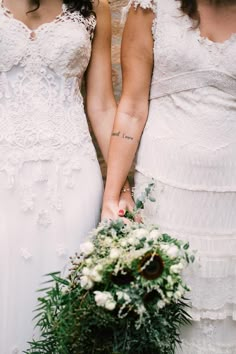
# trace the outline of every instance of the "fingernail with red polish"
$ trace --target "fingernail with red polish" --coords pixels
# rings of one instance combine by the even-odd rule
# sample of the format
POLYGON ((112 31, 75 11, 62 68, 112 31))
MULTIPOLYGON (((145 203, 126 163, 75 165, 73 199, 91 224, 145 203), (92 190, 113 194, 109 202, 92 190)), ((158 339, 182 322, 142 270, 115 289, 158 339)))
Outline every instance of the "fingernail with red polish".
POLYGON ((118 213, 120 217, 121 216, 124 216, 125 215, 125 211, 122 209, 120 209, 118 213))

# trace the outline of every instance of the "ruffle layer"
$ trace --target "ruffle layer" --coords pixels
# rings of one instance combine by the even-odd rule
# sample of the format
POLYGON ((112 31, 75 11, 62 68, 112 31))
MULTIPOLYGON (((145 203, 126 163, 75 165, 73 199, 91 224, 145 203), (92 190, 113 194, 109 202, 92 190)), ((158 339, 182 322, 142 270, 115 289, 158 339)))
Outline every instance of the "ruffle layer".
POLYGON ((156 199, 155 203, 148 201, 145 203, 144 216, 147 222, 158 224, 161 231, 169 234, 173 237, 189 242, 192 250, 196 250, 196 261, 184 272, 184 277, 187 283, 191 287, 191 291, 188 295, 192 308, 190 312, 194 320, 198 321, 206 318, 214 320, 224 319, 230 316, 236 321, 236 224, 235 220, 236 200, 236 192, 224 193, 186 190, 170 186, 149 178, 137 172, 135 177, 136 185, 135 193, 137 197, 150 182, 155 182, 155 188, 152 193, 152 197, 156 199))
POLYGON ((184 327, 181 334, 182 340, 182 350, 179 348, 177 349, 176 354, 236 354, 236 339, 235 335, 236 331, 236 322, 229 319, 222 321, 201 320, 200 322, 193 322, 191 326, 184 327))

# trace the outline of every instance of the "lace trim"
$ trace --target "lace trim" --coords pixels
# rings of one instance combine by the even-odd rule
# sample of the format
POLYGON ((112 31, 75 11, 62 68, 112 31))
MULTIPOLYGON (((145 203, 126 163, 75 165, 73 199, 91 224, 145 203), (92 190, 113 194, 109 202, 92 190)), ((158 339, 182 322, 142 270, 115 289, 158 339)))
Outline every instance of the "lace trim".
POLYGON ((60 14, 55 17, 55 19, 49 22, 45 23, 42 24, 35 29, 32 29, 27 26, 23 21, 16 19, 9 9, 5 6, 3 0, 0 0, 0 10, 4 16, 9 17, 10 19, 15 21, 22 25, 23 28, 31 33, 36 33, 43 30, 45 28, 51 26, 56 23, 60 22, 64 22, 68 21, 77 23, 78 22, 84 25, 90 36, 91 41, 93 38, 96 25, 96 19, 94 15, 92 15, 86 18, 80 13, 77 11, 72 12, 69 10, 67 5, 63 3, 62 6, 62 10, 60 14))
POLYGON ((157 5, 155 4, 155 0, 130 0, 127 6, 123 7, 121 15, 121 24, 124 24, 126 21, 128 14, 129 11, 132 5, 136 9, 140 6, 141 8, 145 10, 150 9, 156 14, 157 10, 157 5))
POLYGON ((200 321, 203 319, 209 319, 214 321, 219 320, 224 320, 228 318, 232 318, 235 322, 236 320, 236 303, 234 304, 228 305, 224 305, 223 307, 215 309, 210 309, 206 310, 193 308, 193 307, 188 310, 188 312, 191 316, 193 321, 200 321))

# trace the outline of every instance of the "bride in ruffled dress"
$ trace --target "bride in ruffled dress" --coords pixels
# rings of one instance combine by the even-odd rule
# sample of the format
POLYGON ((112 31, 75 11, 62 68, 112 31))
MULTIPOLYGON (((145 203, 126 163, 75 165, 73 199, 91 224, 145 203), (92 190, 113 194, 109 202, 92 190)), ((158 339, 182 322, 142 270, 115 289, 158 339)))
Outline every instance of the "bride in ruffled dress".
MULTIPOLYGON (((107 182, 104 197, 103 218, 116 218, 120 208, 120 193, 137 149, 135 183, 137 196, 150 181, 155 181, 155 191, 156 203, 146 202, 144 214, 148 221, 158 224, 163 232, 167 232, 172 236, 189 241, 193 249, 197 249, 197 259, 192 268, 185 277, 192 289, 190 296, 192 306, 190 313, 193 319, 192 325, 182 329, 182 354, 236 354, 236 154, 236 0, 130 0, 123 14, 128 16, 123 35, 122 54, 123 85, 122 94, 117 113, 109 153, 107 182)), ((123 192, 122 203, 125 207, 125 196, 123 192)), ((131 198, 126 188, 127 198, 131 198)))
POLYGON ((73 255, 90 230, 95 227, 99 219, 103 188, 103 182, 94 147, 90 136, 81 93, 81 84, 86 70, 86 110, 98 142, 105 158, 107 153, 115 109, 115 102, 112 90, 110 50, 111 34, 110 11, 106 0, 93 1, 87 0, 40 0, 30 1, 0 0, 0 267, 1 271, 0 290, 0 354, 21 353, 28 348, 27 341, 32 340, 33 330, 32 320, 37 296, 36 291, 44 280, 43 275, 53 271, 63 270, 68 261, 69 256, 73 255))

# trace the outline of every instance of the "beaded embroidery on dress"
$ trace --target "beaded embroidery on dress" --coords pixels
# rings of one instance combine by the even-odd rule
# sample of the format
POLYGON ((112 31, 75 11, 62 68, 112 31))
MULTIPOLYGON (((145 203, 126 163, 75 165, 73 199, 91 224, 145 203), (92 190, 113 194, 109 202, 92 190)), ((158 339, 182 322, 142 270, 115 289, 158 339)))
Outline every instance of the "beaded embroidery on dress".
POLYGON ((27 348, 26 342, 32 339, 32 311, 35 305, 36 291, 43 279, 43 275, 54 270, 59 271, 68 261, 68 257, 78 249, 80 241, 85 237, 90 229, 96 226, 98 220, 103 188, 101 175, 95 151, 89 131, 80 89, 83 76, 91 56, 91 44, 96 24, 95 16, 84 18, 79 11, 70 12, 66 5, 62 5, 62 12, 51 22, 42 25, 32 31, 22 22, 15 18, 0 0, 0 189, 0 266, 5 270, 1 280, 0 291, 0 350, 1 354, 20 353, 27 348))
POLYGON ((236 220, 235 216, 236 204, 236 69, 236 34, 232 34, 229 39, 222 43, 215 43, 201 36, 199 30, 194 28, 192 20, 180 11, 180 2, 173 0, 131 0, 124 10, 124 18, 132 5, 136 8, 140 6, 144 9, 150 9, 154 12, 153 31, 154 49, 154 65, 150 93, 149 116, 142 137, 136 161, 136 183, 137 195, 153 178, 156 183, 155 197, 157 204, 146 205, 145 212, 147 219, 159 225, 163 232, 168 232, 172 235, 189 241, 193 249, 198 251, 198 262, 185 276, 192 289, 191 296, 193 325, 183 330, 183 350, 179 353, 190 354, 236 354, 236 272, 236 220))

